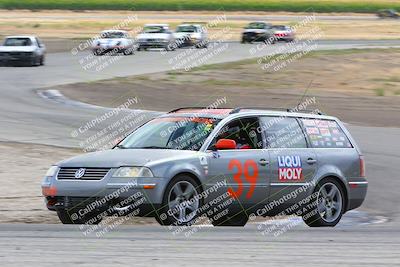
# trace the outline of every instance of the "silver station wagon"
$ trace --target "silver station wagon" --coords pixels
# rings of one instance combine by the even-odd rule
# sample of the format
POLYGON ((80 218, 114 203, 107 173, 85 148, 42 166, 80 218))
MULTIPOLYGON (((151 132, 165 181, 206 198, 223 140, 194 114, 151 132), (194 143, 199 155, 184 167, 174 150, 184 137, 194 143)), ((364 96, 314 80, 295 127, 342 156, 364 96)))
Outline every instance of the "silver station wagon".
POLYGON ((219 109, 213 108, 181 108, 151 120, 137 129, 112 149, 86 154, 62 161, 49 169, 42 183, 42 191, 49 210, 56 211, 63 224, 98 224, 106 216, 153 216, 161 225, 191 225, 205 218, 216 226, 244 226, 251 217, 258 216, 296 215, 301 217, 308 226, 335 226, 345 212, 360 206, 365 198, 368 184, 365 177, 364 158, 354 139, 338 119, 315 112, 261 110, 252 108, 219 109))

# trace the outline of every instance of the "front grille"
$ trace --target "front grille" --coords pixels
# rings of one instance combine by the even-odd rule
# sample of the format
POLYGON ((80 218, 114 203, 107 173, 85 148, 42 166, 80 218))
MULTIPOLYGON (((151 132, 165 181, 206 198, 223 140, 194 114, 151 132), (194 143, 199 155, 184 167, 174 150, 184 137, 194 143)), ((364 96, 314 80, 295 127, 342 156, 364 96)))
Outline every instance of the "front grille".
POLYGON ((99 180, 103 179, 110 170, 110 168, 61 168, 58 173, 57 178, 60 180, 99 180), (79 169, 84 169, 84 175, 77 179, 75 175, 79 169))

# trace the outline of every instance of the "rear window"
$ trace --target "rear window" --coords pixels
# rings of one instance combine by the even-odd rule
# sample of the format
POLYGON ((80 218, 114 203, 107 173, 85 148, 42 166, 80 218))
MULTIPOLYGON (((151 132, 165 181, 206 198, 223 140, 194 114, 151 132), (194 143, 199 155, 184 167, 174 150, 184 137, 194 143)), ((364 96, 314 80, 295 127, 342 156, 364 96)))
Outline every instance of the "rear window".
POLYGON ((336 121, 329 120, 307 119, 301 119, 302 122, 305 128, 306 133, 310 140, 312 147, 317 148, 351 148, 353 147, 350 142, 346 135, 337 123, 336 121))
POLYGON ((31 46, 32 44, 32 43, 30 38, 7 38, 4 43, 4 46, 31 46))

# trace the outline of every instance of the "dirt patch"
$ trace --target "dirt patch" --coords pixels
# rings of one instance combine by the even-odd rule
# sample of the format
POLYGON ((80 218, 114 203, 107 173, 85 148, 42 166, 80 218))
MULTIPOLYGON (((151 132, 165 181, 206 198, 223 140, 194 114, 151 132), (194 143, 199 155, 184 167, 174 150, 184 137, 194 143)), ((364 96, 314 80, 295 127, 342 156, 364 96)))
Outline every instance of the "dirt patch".
MULTIPOLYGON (((41 181, 48 168, 59 161, 83 153, 79 150, 32 144, 10 143, 6 143, 0 142, 0 149, 2 152, 0 155, 0 179, 2 182, 0 196, 0 223, 60 223, 55 212, 48 211, 45 206, 43 197, 41 193, 41 181)), ((125 224, 141 224, 156 223, 153 218, 131 218, 125 224)))
MULTIPOLYGON (((0 23, 1 31, 0 36, 22 34, 34 34, 44 38, 61 38, 86 39, 98 35, 100 31, 114 27, 123 23, 125 30, 132 31, 132 35, 136 35, 137 29, 147 23, 169 23, 172 28, 186 20, 193 21, 194 19, 179 18, 179 14, 196 16, 195 21, 207 22, 212 18, 225 14, 227 19, 209 30, 209 35, 216 39, 239 40, 243 28, 249 21, 238 17, 244 15, 251 15, 256 20, 263 20, 267 17, 281 15, 309 16, 311 13, 263 12, 217 12, 195 11, 170 12, 166 11, 159 12, 131 11, 48 11, 0 10, 0 23), (222 30, 229 26, 229 34, 221 34, 222 30), (137 19, 131 20, 132 16, 137 16, 137 19)), ((357 16, 361 20, 342 19, 316 20, 297 30, 298 37, 316 27, 320 28, 323 33, 323 39, 398 39, 400 35, 400 23, 396 20, 380 20, 367 17, 364 21, 363 17, 371 15, 345 13, 346 16, 357 16)), ((296 25, 296 19, 287 18, 287 20, 269 20, 268 22, 275 24, 281 24, 296 25)), ((345 14, 318 14, 318 16, 330 15, 343 15, 345 14)))
POLYGON ((266 71, 254 60, 205 66, 188 72, 172 72, 160 73, 144 76, 135 76, 88 83, 82 83, 63 86, 59 88, 67 97, 85 102, 103 106, 113 106, 110 99, 138 97, 141 105, 144 109, 165 111, 184 106, 208 106, 219 98, 226 97, 226 106, 233 107, 239 106, 276 107, 290 108, 298 104, 304 94, 308 97, 316 96, 317 103, 315 107, 326 113, 339 117, 347 122, 356 124, 376 126, 389 126, 400 127, 398 119, 400 115, 400 49, 375 49, 367 50, 326 51, 313 53, 290 64, 286 67, 277 71, 270 70, 266 71), (306 91, 311 81, 311 87, 306 91))

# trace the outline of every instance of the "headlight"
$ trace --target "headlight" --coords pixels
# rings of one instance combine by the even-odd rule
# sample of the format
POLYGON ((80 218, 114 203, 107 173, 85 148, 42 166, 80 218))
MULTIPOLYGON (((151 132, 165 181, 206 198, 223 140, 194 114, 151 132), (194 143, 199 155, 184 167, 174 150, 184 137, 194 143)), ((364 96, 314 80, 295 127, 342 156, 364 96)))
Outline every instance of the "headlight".
POLYGON ((51 177, 55 176, 58 171, 58 166, 51 166, 46 173, 45 177, 46 176, 47 177, 51 177))
POLYGON ((145 177, 154 177, 150 169, 145 167, 120 167, 113 175, 113 177, 120 178, 126 178, 145 177))

